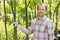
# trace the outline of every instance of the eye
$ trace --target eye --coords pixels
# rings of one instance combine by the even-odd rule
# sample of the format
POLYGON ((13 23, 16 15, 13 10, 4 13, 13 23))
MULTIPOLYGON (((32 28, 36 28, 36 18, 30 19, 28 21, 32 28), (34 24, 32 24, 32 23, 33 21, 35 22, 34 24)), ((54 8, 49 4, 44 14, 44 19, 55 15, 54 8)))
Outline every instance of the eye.
POLYGON ((37 9, 40 10, 44 11, 46 9, 37 9))
POLYGON ((40 10, 42 9, 37 9, 40 10))
POLYGON ((39 10, 41 10, 40 8, 39 10))
POLYGON ((43 8, 42 10, 44 10, 43 8))

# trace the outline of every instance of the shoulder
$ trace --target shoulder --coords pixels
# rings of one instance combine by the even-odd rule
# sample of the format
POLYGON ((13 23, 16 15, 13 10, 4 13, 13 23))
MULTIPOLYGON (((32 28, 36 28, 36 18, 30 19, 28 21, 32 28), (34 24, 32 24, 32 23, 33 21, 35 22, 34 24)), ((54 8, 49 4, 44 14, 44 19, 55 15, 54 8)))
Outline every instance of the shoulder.
POLYGON ((38 18, 36 18, 32 20, 32 23, 35 23, 37 19, 38 18))
POLYGON ((53 26, 51 25, 53 25, 53 21, 48 18, 47 19, 47 25, 53 26))
POLYGON ((47 22, 49 23, 53 23, 53 21, 51 19, 47 18, 47 22))

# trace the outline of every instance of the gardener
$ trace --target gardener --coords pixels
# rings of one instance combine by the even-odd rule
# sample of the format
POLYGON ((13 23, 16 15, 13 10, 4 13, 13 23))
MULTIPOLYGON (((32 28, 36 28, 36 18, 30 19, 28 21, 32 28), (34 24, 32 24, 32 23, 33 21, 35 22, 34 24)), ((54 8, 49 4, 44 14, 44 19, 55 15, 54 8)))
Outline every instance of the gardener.
POLYGON ((15 27, 16 27, 20 30, 26 34, 28 34, 28 35, 32 33, 33 33, 34 37, 34 40, 54 40, 54 35, 53 22, 45 16, 47 10, 47 6, 43 4, 39 4, 37 7, 38 12, 37 10, 38 13, 38 17, 34 19, 31 23, 31 26, 27 29, 22 28, 20 25, 15 22, 14 21, 15 27))

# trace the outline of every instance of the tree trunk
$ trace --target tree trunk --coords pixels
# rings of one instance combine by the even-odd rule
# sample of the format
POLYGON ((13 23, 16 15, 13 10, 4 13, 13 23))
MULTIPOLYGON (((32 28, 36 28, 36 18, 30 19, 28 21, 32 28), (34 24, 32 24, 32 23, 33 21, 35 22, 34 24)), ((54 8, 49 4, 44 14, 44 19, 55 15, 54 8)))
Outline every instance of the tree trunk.
MULTIPOLYGON (((27 4, 26 0, 25 0, 25 4, 26 10, 26 27, 28 30, 28 17, 27 8, 27 4)), ((26 40, 29 40, 29 38, 27 34, 26 36, 26 40)))
POLYGON ((53 0, 50 0, 49 5, 50 3, 50 11, 49 9, 50 15, 49 13, 50 16, 50 20, 52 15, 51 10, 51 1, 53 0))
MULTIPOLYGON (((14 2, 12 2, 12 0, 11 0, 11 8, 12 8, 13 18, 14 18, 13 20, 14 20, 14 22, 16 22, 16 0, 14 0, 14 2), (15 3, 13 4, 13 3, 15 3)), ((17 40, 17 30, 16 27, 14 27, 14 34, 13 34, 13 40, 17 40)), ((14 25, 14 26, 16 26, 14 25)))
POLYGON ((35 19, 37 15, 36 16, 37 10, 36 4, 35 3, 35 19))
POLYGON ((58 35, 57 37, 58 31, 58 10, 60 3, 59 1, 58 4, 56 8, 55 7, 56 13, 56 29, 55 27, 56 31, 55 33, 57 34, 55 34, 56 38, 56 40, 58 40, 58 35))
POLYGON ((57 19, 58 21, 57 15, 58 17, 58 11, 56 11, 56 40, 58 40, 57 35, 58 31, 57 26, 58 28, 58 23, 57 19))
MULTIPOLYGON (((13 14, 14 18, 14 22, 16 22, 16 0, 14 0, 14 10, 13 14)), ((17 30, 15 26, 14 29, 14 40, 17 40, 17 30)))
POLYGON ((5 19, 5 30, 6 36, 6 40, 8 40, 7 28, 6 25, 7 24, 6 21, 6 11, 5 4, 5 0, 4 1, 4 7, 5 19))

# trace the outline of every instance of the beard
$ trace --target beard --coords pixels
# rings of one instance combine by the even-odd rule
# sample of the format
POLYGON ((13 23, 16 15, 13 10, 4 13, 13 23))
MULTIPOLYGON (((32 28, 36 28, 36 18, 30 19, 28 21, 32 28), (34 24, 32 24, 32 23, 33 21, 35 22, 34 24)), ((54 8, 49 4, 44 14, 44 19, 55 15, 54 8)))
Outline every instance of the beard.
POLYGON ((46 14, 39 13, 41 14, 38 14, 39 17, 42 17, 46 14))

